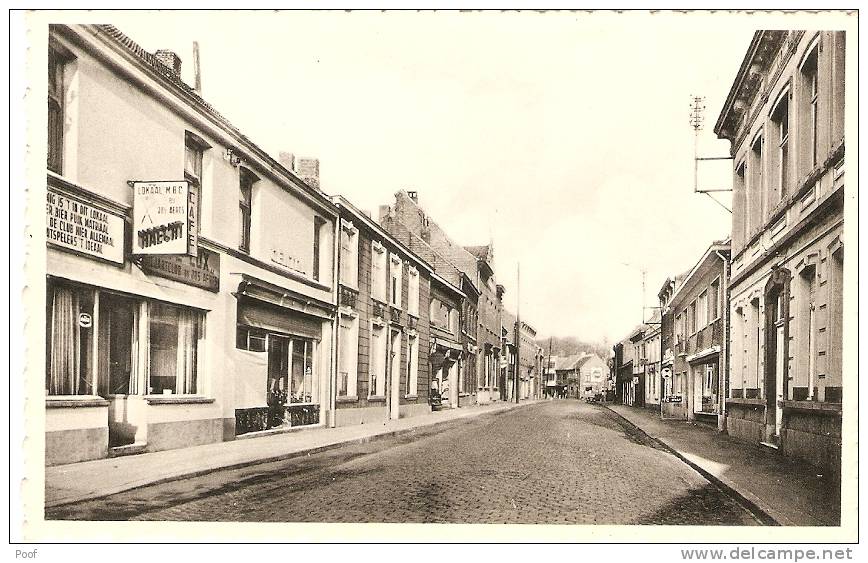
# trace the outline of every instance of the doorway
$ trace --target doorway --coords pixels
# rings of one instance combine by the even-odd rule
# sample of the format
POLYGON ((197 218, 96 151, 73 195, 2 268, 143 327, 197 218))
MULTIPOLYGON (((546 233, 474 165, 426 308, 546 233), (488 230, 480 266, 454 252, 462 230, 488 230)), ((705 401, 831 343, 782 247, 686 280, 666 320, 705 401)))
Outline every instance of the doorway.
POLYGON ((782 404, 787 392, 788 325, 786 321, 788 313, 789 289, 790 274, 788 270, 780 268, 773 271, 764 291, 765 323, 765 351, 764 388, 766 407, 765 423, 766 427, 765 436, 766 441, 775 446, 780 447, 783 416, 782 404))

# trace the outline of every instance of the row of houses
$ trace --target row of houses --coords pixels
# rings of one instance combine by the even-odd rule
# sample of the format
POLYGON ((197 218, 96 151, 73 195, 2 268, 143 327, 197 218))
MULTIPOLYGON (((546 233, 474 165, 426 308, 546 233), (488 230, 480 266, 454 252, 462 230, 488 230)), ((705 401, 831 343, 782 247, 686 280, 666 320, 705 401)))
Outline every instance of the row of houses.
POLYGON ((833 31, 756 31, 714 129, 719 138, 729 140, 734 167, 732 231, 727 239, 713 242, 690 270, 665 280, 659 291, 659 313, 614 346, 611 373, 618 402, 657 410, 666 418, 708 421, 735 438, 772 448, 840 476, 843 380, 844 244, 844 103, 845 33, 833 31))
POLYGON ((610 389, 607 364, 598 354, 591 352, 586 352, 580 354, 549 357, 546 362, 545 383, 543 393, 543 397, 557 397, 590 400, 598 400, 605 399, 610 389))
POLYGON ((452 241, 419 204, 416 192, 400 191, 375 220, 344 197, 327 195, 319 186, 318 162, 284 153, 273 159, 205 101, 197 84, 190 86, 181 79, 181 60, 170 51, 148 52, 111 25, 51 25, 48 42, 48 138, 46 212, 46 463, 50 465, 231 440, 310 427, 379 423, 432 411, 432 399, 445 408, 541 396, 542 351, 535 344, 536 329, 503 309, 504 286, 496 282, 492 246, 464 247, 452 241))

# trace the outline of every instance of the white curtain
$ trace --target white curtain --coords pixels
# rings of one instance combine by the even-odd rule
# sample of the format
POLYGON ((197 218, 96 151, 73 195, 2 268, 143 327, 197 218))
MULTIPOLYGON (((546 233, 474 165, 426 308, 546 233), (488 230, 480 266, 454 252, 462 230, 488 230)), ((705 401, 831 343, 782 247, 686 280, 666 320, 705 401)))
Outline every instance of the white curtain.
POLYGON ((196 394, 196 372, 199 319, 200 315, 196 312, 188 309, 179 309, 178 322, 177 367, 178 384, 176 392, 186 394, 196 394))
POLYGON ((79 351, 80 331, 77 317, 79 308, 78 295, 71 289, 60 287, 56 287, 53 292, 51 325, 49 331, 50 346, 48 395, 66 395, 79 393, 79 351))

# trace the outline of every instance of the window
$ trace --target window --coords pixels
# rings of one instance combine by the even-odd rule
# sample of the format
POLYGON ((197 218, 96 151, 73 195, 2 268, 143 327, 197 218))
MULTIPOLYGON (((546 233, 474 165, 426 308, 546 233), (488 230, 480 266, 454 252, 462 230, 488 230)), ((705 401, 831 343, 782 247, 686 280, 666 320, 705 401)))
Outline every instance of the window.
POLYGON ((685 314, 686 313, 682 312, 677 315, 675 322, 675 327, 676 343, 683 343, 685 336, 685 314))
POLYGON ((252 199, 253 184, 258 179, 246 169, 242 168, 240 173, 239 188, 239 202, 240 228, 239 249, 244 252, 250 253, 251 235, 252 199))
POLYGON ((202 187, 203 167, 203 153, 208 146, 200 139, 188 131, 185 136, 184 176, 189 185, 190 219, 190 249, 195 245, 201 225, 201 199, 203 191, 202 187))
POLYGON ((369 390, 368 396, 385 396, 385 378, 387 350, 385 333, 385 329, 381 326, 373 325, 371 333, 371 342, 369 390))
POLYGON ((828 288, 829 314, 829 339, 828 364, 824 392, 824 400, 830 402, 841 402, 843 333, 843 258, 844 251, 842 247, 835 250, 828 259, 829 277, 827 284, 828 288))
POLYGON ((47 153, 47 165, 48 169, 59 174, 62 173, 64 127, 64 61, 60 54, 55 49, 49 48, 48 53, 48 130, 47 153))
POLYGON ((372 266, 371 281, 371 296, 376 299, 384 303, 386 302, 386 254, 385 249, 382 244, 377 241, 372 241, 372 253, 371 262, 372 266))
POLYGON ((718 278, 713 281, 710 287, 708 296, 709 322, 712 322, 716 320, 720 317, 720 279, 718 278))
POLYGON ((408 347, 407 370, 408 375, 407 390, 407 395, 416 395, 418 387, 418 336, 408 336, 408 347))
POLYGON ((149 394, 194 394, 197 390, 197 370, 198 342, 201 335, 201 314, 190 309, 159 303, 151 303, 149 307, 149 376, 147 389, 149 394))
POLYGON ((87 324, 93 319, 94 291, 65 285, 49 283, 47 295, 46 338, 46 395, 89 395, 95 393, 92 374, 93 327, 87 324))
POLYGON ((748 214, 745 175, 746 166, 744 160, 735 168, 735 175, 733 191, 733 221, 732 225, 733 237, 733 253, 744 247, 748 234, 748 227, 749 221, 747 215, 748 214))
POLYGON ((357 393, 356 389, 358 349, 357 324, 357 318, 341 314, 339 328, 339 339, 338 380, 337 384, 339 396, 355 397, 357 393))
POLYGON ((773 180, 776 184, 776 199, 773 203, 783 200, 788 190, 790 175, 789 138, 789 92, 787 89, 782 95, 771 115, 771 123, 777 139, 777 150, 772 165, 776 172, 773 180))
POLYGON ((798 324, 798 345, 794 351, 799 368, 795 378, 798 386, 807 386, 807 400, 816 400, 817 373, 816 362, 818 349, 817 342, 817 285, 816 266, 812 265, 804 268, 799 277, 800 281, 798 310, 796 317, 798 324))
POLYGON ((408 304, 407 309, 409 314, 419 317, 419 274, 416 268, 412 266, 408 268, 408 304))
POLYGON ((389 299, 391 305, 399 308, 401 307, 402 293, 402 261, 397 255, 391 254, 390 257, 390 268, 389 299))
POLYGON ((763 138, 760 134, 754 141, 751 148, 748 166, 748 172, 749 176, 747 192, 749 213, 749 223, 748 232, 752 233, 760 228, 762 223, 764 194, 762 166, 763 166, 763 138))
POLYGON ((322 253, 324 249, 321 243, 322 232, 323 228, 327 221, 319 216, 314 216, 313 237, 313 254, 312 279, 319 282, 321 278, 321 270, 323 261, 322 253))
POLYGON ((241 325, 238 325, 236 331, 236 348, 254 352, 267 352, 267 334, 264 330, 256 329, 241 325))
POLYGON ((340 282, 346 286, 358 289, 358 230, 348 221, 341 220, 340 242, 341 278, 340 282))
POLYGON ((696 312, 696 303, 695 301, 690 304, 688 309, 687 316, 687 335, 693 335, 697 331, 696 312))
POLYGON ((705 290, 699 297, 697 301, 696 320, 697 324, 696 329, 698 331, 705 327, 709 323, 708 310, 708 294, 705 290))
POLYGON ((807 133, 805 137, 807 141, 805 149, 807 162, 809 170, 817 166, 819 150, 819 108, 818 104, 819 98, 818 69, 818 49, 816 45, 802 64, 801 73, 804 92, 803 100, 804 128, 807 133))

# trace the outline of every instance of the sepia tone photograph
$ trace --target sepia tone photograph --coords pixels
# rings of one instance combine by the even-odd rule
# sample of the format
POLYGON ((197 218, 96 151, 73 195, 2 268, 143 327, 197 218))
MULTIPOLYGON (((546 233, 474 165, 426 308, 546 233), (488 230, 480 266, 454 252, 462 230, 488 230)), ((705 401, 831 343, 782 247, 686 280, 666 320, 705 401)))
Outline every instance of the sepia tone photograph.
MULTIPOLYGON (((651 542, 667 540, 669 526, 702 527, 695 537, 763 542, 772 527, 792 540, 854 539, 857 467, 856 235, 846 233, 851 256, 844 264, 845 227, 855 226, 857 189, 845 190, 845 130, 855 134, 857 13, 843 12, 380 11, 135 11, 27 13, 27 92, 28 190, 25 314, 27 425, 25 513, 38 515, 31 537, 61 540, 87 522, 121 526, 128 541, 165 537, 165 523, 314 523, 345 539, 357 534, 335 524, 524 524, 503 538, 530 539, 547 529, 564 541, 600 538, 605 529, 651 542)), ((462 541, 460 526, 437 527, 438 541, 462 541)), ((219 525, 196 536, 216 540, 219 525)))

